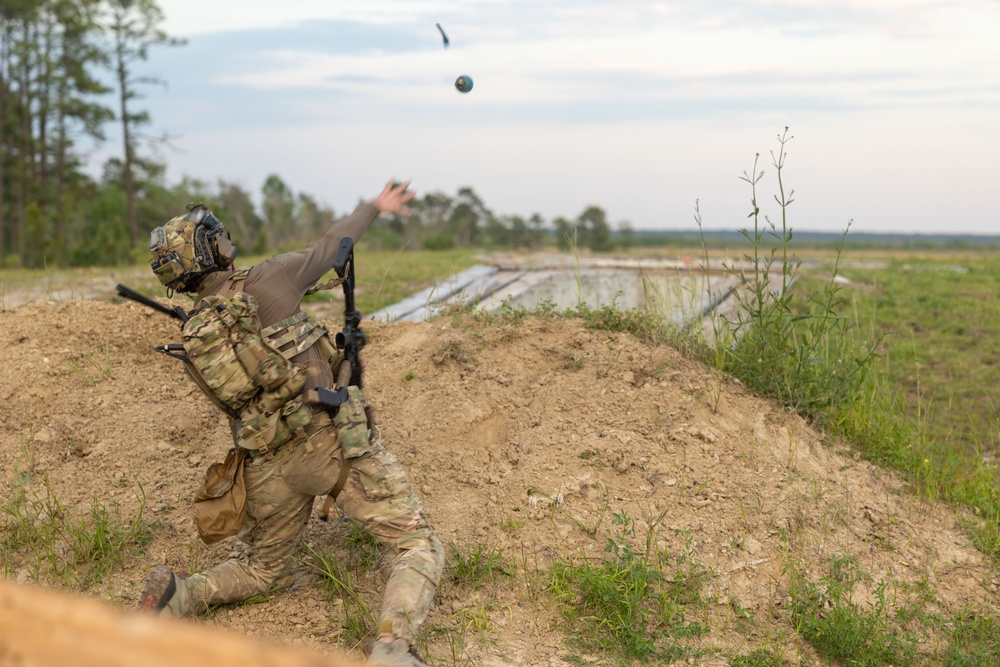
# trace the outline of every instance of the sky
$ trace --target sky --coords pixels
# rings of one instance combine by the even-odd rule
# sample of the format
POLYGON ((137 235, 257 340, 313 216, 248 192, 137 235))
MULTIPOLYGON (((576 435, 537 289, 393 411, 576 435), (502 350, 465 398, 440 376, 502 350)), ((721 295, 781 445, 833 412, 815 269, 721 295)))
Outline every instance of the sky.
POLYGON ((692 229, 697 209, 706 230, 734 230, 747 225, 753 191, 741 176, 762 172, 756 196, 763 213, 780 224, 779 187, 794 192, 787 219, 793 230, 871 232, 1000 234, 1000 0, 692 0, 662 2, 569 0, 365 0, 159 0, 168 34, 187 40, 184 46, 156 48, 136 73, 164 79, 168 88, 147 87, 141 104, 152 113, 151 134, 170 133, 172 148, 157 149, 172 183, 185 175, 212 183, 221 178, 256 192, 271 172, 342 214, 377 194, 388 179, 411 179, 416 194, 471 186, 496 214, 576 218, 589 204, 601 205, 613 227, 626 220, 635 229, 692 229), (473 90, 463 95, 452 85, 459 74, 473 77, 473 90), (773 162, 788 127, 780 185, 773 162), (446 49, 435 24, 440 23, 451 41, 446 49))

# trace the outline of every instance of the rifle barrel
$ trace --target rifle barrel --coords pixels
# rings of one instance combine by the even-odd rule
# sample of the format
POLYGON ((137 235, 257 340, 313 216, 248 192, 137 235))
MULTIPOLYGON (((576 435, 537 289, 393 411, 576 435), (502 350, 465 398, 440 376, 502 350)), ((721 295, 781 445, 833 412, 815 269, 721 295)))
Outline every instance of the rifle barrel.
POLYGON ((169 308, 121 284, 116 284, 116 292, 121 296, 139 303, 174 318, 186 322, 186 318, 176 309, 169 308))

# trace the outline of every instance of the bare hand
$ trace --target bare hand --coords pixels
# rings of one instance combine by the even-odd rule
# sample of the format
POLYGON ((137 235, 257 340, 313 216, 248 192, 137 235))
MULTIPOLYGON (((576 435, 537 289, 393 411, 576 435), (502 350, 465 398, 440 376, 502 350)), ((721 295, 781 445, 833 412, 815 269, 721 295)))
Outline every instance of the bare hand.
POLYGON ((407 217, 412 213, 412 209, 408 204, 414 197, 414 193, 407 190, 410 180, 396 185, 393 180, 390 180, 382 191, 371 203, 378 209, 380 213, 391 213, 403 217, 407 217))

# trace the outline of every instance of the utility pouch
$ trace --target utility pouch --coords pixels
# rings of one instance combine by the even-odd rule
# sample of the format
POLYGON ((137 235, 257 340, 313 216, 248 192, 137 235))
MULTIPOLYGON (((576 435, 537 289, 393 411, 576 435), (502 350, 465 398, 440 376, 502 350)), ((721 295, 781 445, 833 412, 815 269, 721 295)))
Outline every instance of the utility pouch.
POLYGON ((266 453, 275 450, 289 441, 293 435, 289 430, 280 412, 262 412, 251 417, 245 416, 238 433, 237 438, 240 448, 266 453))
POLYGON ((201 539, 208 545, 237 534, 245 521, 247 513, 247 494, 244 476, 244 462, 248 451, 234 447, 228 452, 224 461, 210 466, 206 474, 205 482, 196 494, 194 500, 196 526, 201 539))
POLYGON ((334 424, 345 459, 350 459, 362 456, 370 451, 368 422, 365 408, 366 404, 361 388, 351 385, 348 389, 348 400, 341 405, 333 419, 334 424))
POLYGON ((310 409, 304 403, 301 395, 287 403, 282 407, 281 412, 283 418, 289 431, 293 433, 297 433, 312 426, 314 423, 310 409))

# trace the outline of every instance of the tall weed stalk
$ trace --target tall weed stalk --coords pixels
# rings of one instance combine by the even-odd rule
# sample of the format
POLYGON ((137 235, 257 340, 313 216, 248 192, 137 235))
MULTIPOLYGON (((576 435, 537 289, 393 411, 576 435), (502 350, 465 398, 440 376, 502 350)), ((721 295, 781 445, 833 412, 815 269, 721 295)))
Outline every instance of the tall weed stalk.
POLYGON ((865 340, 858 335, 855 318, 844 312, 848 300, 841 294, 842 286, 835 280, 850 223, 838 243, 831 277, 819 294, 810 296, 804 304, 792 289, 802 267, 792 251, 793 232, 789 222, 789 207, 794 200, 794 190, 786 188, 784 172, 787 157, 786 148, 791 138, 787 129, 777 137, 779 147, 770 153, 777 180, 777 193, 773 197, 779 208, 779 223, 762 213, 758 201, 758 188, 766 173, 759 168, 759 153, 751 170, 740 177, 751 189, 751 227, 740 230, 750 247, 733 271, 738 283, 732 294, 737 304, 734 314, 725 318, 723 326, 714 327, 716 362, 722 370, 739 379, 753 392, 774 398, 799 413, 824 421, 859 400, 859 395, 875 365, 879 340, 865 340))

